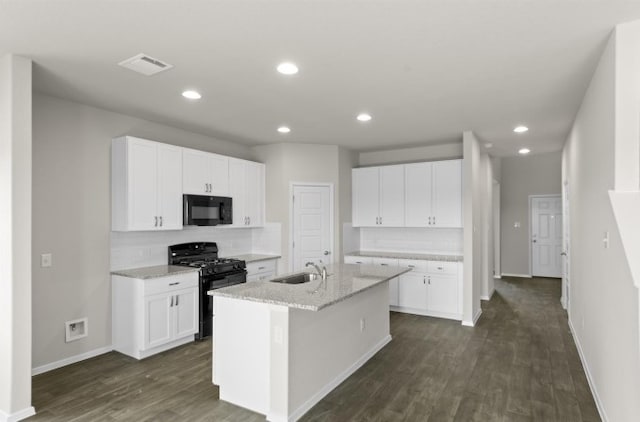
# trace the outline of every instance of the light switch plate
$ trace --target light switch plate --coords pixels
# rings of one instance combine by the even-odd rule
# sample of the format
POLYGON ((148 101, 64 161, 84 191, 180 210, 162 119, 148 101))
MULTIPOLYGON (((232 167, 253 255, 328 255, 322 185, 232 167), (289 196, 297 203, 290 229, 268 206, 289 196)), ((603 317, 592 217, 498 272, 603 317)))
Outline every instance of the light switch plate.
POLYGON ((41 267, 45 268, 46 267, 51 267, 52 265, 52 255, 51 253, 41 254, 41 267))

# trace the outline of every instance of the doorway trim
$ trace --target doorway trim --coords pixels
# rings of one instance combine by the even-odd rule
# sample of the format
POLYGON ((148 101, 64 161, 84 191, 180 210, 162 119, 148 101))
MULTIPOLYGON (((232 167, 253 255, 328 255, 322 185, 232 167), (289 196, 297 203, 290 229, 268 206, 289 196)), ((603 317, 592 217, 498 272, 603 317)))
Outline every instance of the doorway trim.
MULTIPOLYGON (((529 276, 533 278, 533 272, 532 268, 533 262, 532 233, 532 227, 533 223, 532 216, 532 204, 534 198, 559 198, 562 205, 562 194, 542 194, 538 195, 529 195, 528 204, 528 244, 529 276)), ((564 219, 562 223, 564 229, 564 219)))
POLYGON ((290 182, 289 187, 289 226, 288 247, 289 253, 288 272, 293 272, 294 259, 294 250, 293 246, 294 232, 294 204, 293 197, 294 187, 298 186, 309 187, 329 187, 330 211, 330 226, 329 233, 331 240, 331 256, 335 255, 335 251, 336 249, 334 228, 335 222, 334 191, 334 183, 308 182, 290 182))

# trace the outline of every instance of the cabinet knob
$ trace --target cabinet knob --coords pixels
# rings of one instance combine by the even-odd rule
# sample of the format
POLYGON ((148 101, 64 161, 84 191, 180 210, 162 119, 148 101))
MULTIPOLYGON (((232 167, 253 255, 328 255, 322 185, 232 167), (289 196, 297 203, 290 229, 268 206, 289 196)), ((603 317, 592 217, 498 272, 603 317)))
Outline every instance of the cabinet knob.
POLYGON ((154 218, 155 220, 154 227, 158 227, 158 218, 156 215, 154 218))

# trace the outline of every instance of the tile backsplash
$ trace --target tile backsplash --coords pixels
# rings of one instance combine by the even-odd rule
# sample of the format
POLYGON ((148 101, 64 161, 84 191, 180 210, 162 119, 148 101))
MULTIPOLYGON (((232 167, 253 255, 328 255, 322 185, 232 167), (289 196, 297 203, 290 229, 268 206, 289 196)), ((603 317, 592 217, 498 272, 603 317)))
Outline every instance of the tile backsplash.
POLYGON ((259 228, 191 227, 187 227, 182 230, 170 231, 138 232, 111 232, 111 270, 116 270, 166 264, 168 259, 168 246, 181 243, 205 241, 218 243, 220 257, 249 253, 280 254, 281 223, 267 223, 265 227, 259 228))
MULTIPOLYGON (((405 252, 425 253, 448 254, 463 254, 463 229, 427 228, 384 228, 360 228, 360 246, 359 250, 368 251, 405 252)), ((350 252, 345 249, 346 253, 350 252)))

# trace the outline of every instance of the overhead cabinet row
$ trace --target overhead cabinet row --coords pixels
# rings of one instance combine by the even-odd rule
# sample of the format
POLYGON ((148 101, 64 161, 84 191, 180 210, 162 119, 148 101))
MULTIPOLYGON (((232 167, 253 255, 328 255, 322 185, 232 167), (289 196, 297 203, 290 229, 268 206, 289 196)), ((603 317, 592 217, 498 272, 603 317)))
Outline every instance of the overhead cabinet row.
POLYGON ((462 227, 462 159, 400 165, 360 168, 352 169, 353 227, 441 227, 458 228, 462 227))
POLYGON ((112 230, 120 231, 180 230, 183 226, 183 194, 231 197, 233 210, 233 227, 258 227, 264 225, 264 195, 265 169, 264 164, 175 146, 129 136, 113 139, 112 146, 112 230))

